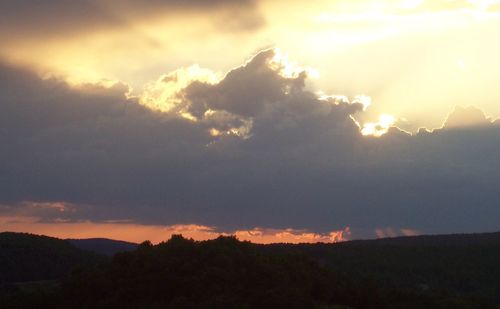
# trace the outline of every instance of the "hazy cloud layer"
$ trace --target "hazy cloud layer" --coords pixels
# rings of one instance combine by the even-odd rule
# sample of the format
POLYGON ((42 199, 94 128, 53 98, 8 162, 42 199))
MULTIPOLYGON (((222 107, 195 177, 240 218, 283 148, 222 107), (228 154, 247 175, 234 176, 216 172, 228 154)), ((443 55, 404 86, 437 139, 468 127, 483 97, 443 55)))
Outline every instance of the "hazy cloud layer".
POLYGON ((63 219, 100 221, 123 220, 151 224, 200 224, 226 230, 251 229, 255 227, 307 229, 322 232, 351 228, 353 237, 370 236, 379 231, 465 232, 500 229, 500 193, 500 168, 497 161, 500 156, 500 123, 487 120, 481 112, 471 108, 455 110, 442 129, 431 132, 424 130, 413 136, 394 128, 381 138, 363 137, 354 118, 362 112, 364 106, 335 98, 321 99, 304 88, 305 71, 287 77, 281 64, 273 62, 274 52, 270 50, 260 53, 243 66, 231 71, 218 83, 193 82, 177 94, 177 105, 168 112, 155 112, 143 106, 134 98, 127 98, 128 88, 124 85, 84 85, 75 89, 56 79, 42 80, 30 72, 7 66, 0 66, 0 206, 0 212, 28 215, 27 200, 35 206, 33 215, 46 216, 45 220, 63 219))
POLYGON ((97 30, 111 30, 117 27, 131 27, 147 19, 162 17, 166 18, 181 17, 187 19, 197 15, 203 15, 213 19, 215 24, 222 27, 224 22, 226 29, 228 24, 232 30, 251 29, 257 28, 265 22, 259 11, 255 0, 217 0, 213 1, 195 0, 182 1, 178 0, 147 0, 143 1, 125 0, 82 0, 78 1, 50 0, 41 1, 33 0, 2 0, 0 4, 0 35, 3 40, 26 40, 40 38, 55 38, 85 33, 91 33, 97 30))

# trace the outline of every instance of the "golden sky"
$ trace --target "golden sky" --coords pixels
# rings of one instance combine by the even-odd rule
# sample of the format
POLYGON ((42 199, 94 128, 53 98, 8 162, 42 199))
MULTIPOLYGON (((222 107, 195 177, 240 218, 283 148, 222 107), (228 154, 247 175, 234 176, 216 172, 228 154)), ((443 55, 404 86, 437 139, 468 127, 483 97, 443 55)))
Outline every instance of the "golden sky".
POLYGON ((141 94, 148 83, 171 71, 196 64, 221 75, 265 47, 278 47, 298 64, 316 69, 320 75, 308 85, 315 91, 352 97, 359 94, 371 96, 373 104, 364 116, 363 122, 376 121, 381 114, 393 114, 400 126, 409 130, 415 130, 419 127, 439 127, 447 113, 456 105, 475 105, 494 117, 500 116, 500 96, 496 89, 500 79, 500 63, 496 60, 500 51, 500 41, 496 39, 500 25, 500 2, 489 0, 368 0, 348 1, 344 0, 316 1, 305 6, 303 1, 216 1, 211 5, 198 1, 166 1, 164 6, 158 1, 151 1, 141 6, 125 0, 83 1, 79 8, 68 5, 56 6, 57 1, 48 1, 47 8, 19 8, 10 15, 17 16, 2 22, 11 27, 0 30, 1 39, 0 53, 4 59, 34 67, 42 74, 63 76, 73 83, 103 79, 122 81, 132 86, 135 94, 141 94), (14 22, 25 17, 33 21, 14 22), (87 14, 78 14, 79 10, 86 10, 87 14))

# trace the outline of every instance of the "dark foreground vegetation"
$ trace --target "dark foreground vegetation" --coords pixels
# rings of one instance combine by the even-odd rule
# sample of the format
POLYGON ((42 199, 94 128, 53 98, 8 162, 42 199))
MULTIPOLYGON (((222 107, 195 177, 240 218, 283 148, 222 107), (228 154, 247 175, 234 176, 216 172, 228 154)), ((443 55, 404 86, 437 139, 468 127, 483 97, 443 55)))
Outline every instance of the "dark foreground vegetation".
MULTIPOLYGON (((158 245, 145 242, 132 251, 119 253, 110 258, 78 249, 66 241, 30 235, 10 233, 10 239, 20 236, 25 246, 34 246, 23 259, 35 261, 45 249, 41 242, 51 243, 50 252, 56 241, 68 244, 72 250, 59 243, 64 252, 79 252, 72 271, 57 273, 59 280, 51 280, 57 276, 40 277, 43 271, 36 276, 38 281, 17 283, 2 276, 0 286, 0 307, 5 308, 346 308, 500 308, 500 234, 462 235, 403 238, 369 241, 355 241, 338 244, 292 245, 259 245, 239 241, 231 237, 221 237, 215 240, 198 242, 178 236, 158 245)), ((0 256, 5 259, 20 252, 4 250, 6 242, 2 240, 5 235, 0 234, 0 256)), ((17 267, 11 263, 11 279, 17 267)))
POLYGON ((409 291, 414 294, 433 295, 443 299, 479 300, 480 305, 495 304, 500 308, 500 233, 485 233, 483 234, 446 235, 389 238, 376 240, 352 241, 332 245, 328 244, 303 244, 294 246, 277 244, 264 247, 268 250, 283 252, 297 252, 305 255, 337 274, 343 275, 353 281, 358 288, 374 285, 378 291, 385 291, 389 290, 399 292, 409 291))

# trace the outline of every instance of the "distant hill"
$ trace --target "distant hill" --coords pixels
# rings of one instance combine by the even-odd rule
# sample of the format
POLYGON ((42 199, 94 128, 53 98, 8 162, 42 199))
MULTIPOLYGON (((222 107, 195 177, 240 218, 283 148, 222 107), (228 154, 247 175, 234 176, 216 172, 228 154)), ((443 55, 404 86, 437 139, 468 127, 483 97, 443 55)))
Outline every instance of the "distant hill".
POLYGON ((135 250, 139 244, 123 241, 114 240, 103 238, 91 238, 89 239, 67 239, 71 244, 80 249, 94 252, 99 254, 108 256, 112 256, 117 253, 122 252, 135 250))
POLYGON ((0 234, 0 283, 58 279, 69 273, 70 270, 80 266, 89 266, 103 261, 105 258, 96 254, 81 250, 73 246, 70 242, 56 238, 23 233, 4 232, 0 234))
POLYGON ((500 232, 494 232, 492 233, 482 233, 460 234, 431 235, 409 236, 404 236, 398 237, 367 240, 357 240, 340 243, 338 245, 372 245, 377 246, 384 245, 421 246, 446 246, 489 245, 500 245, 500 232))

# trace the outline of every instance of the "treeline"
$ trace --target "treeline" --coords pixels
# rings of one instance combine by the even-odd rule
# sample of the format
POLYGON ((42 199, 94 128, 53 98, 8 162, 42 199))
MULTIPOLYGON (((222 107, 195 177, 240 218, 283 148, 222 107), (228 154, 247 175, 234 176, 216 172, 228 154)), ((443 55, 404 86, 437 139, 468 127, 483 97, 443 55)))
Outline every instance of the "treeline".
MULTIPOLYGON (((233 237, 222 237, 207 241, 194 241, 178 235, 156 246, 146 241, 133 251, 120 253, 108 258, 66 246, 65 241, 23 234, 19 242, 9 247, 10 253, 28 253, 21 265, 37 264, 33 258, 42 257, 45 262, 31 268, 39 276, 46 274, 45 268, 51 261, 47 252, 58 252, 62 254, 51 262, 61 261, 63 256, 72 256, 75 252, 81 256, 73 259, 72 266, 66 266, 41 279, 62 278, 58 280, 0 284, 0 308, 346 308, 500 308, 500 276, 499 272, 500 248, 496 238, 489 235, 487 241, 480 237, 475 243, 468 235, 462 246, 459 237, 436 239, 403 238, 372 241, 357 241, 338 244, 260 245, 239 241, 233 237)), ((9 267, 18 268, 14 262, 9 267)))
MULTIPOLYGON (((76 269, 63 280, 59 288, 34 287, 4 295, 3 304, 6 308, 182 308, 405 308, 499 308, 494 302, 429 287, 397 286, 379 282, 381 278, 399 269, 397 265, 382 267, 378 259, 383 260, 385 255, 395 253, 382 247, 376 254, 354 248, 338 253, 321 251, 341 246, 323 245, 279 245, 267 246, 238 241, 232 237, 220 237, 214 240, 198 242, 174 235, 169 241, 155 245, 145 242, 134 251, 115 254, 113 258, 98 265, 76 269), (371 261, 375 266, 366 266, 371 261), (317 254, 324 260, 318 259, 317 254)), ((386 263, 398 263, 393 256, 386 263)))
POLYGON ((264 250, 304 254, 335 273, 340 274, 358 282, 371 282, 381 288, 416 291, 474 299, 479 299, 492 304, 500 304, 500 233, 483 234, 446 235, 406 237, 361 241, 352 241, 333 245, 329 244, 303 244, 294 246, 277 244, 262 247, 264 250))

